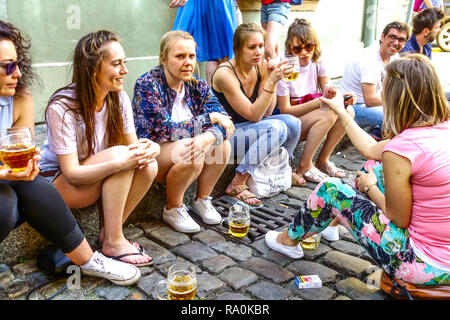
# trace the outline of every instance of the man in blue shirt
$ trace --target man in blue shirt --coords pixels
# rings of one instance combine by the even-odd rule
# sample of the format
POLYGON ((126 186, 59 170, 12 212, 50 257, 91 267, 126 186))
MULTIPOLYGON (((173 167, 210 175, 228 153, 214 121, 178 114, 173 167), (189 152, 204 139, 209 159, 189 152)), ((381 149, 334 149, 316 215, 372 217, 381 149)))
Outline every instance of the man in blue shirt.
POLYGON ((441 20, 444 16, 443 11, 439 8, 431 7, 433 8, 427 8, 423 10, 415 15, 412 21, 413 29, 413 34, 400 52, 403 53, 419 53, 425 55, 431 59, 432 49, 431 44, 435 39, 440 30, 441 20))

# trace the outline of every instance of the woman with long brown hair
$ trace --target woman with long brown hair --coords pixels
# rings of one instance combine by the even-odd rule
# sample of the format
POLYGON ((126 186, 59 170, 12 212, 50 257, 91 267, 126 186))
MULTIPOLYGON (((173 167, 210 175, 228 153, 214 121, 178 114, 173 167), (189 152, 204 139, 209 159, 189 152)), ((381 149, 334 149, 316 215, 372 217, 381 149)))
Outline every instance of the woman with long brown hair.
POLYGON ((137 139, 133 121, 130 98, 123 90, 124 78, 128 71, 125 65, 125 53, 116 35, 110 31, 102 30, 85 35, 77 44, 74 54, 72 83, 56 91, 51 98, 46 111, 47 131, 47 140, 43 148, 41 165, 43 174, 54 176, 53 182, 70 208, 81 208, 89 206, 101 198, 103 218, 99 239, 104 255, 118 260, 140 266, 152 264, 152 259, 145 254, 141 246, 125 238, 121 226, 148 190, 157 172, 157 165, 155 158, 159 153, 159 146, 146 139, 137 139))
MULTIPOLYGON (((19 227, 25 220, 44 237, 55 244, 73 263, 79 266, 84 274, 106 278, 118 285, 129 285, 135 283, 141 276, 139 269, 131 265, 109 259, 98 252, 93 252, 72 213, 55 187, 39 174, 40 170, 38 163, 40 158, 38 147, 37 154, 30 160, 25 170, 15 173, 11 168, 3 167, 0 160, 0 244, 13 229, 19 227)), ((34 134, 34 108, 32 96, 28 89, 35 78, 29 54, 30 41, 21 34, 20 30, 11 24, 0 21, 0 130, 11 131, 26 127, 34 134)))
MULTIPOLYGON (((276 85, 283 77, 288 76, 292 73, 292 68, 287 68, 286 62, 276 63, 268 62, 264 58, 264 30, 253 22, 239 25, 234 34, 233 41, 234 58, 218 67, 212 78, 212 89, 219 100, 231 117, 236 127, 236 131, 230 140, 234 158, 243 157, 236 171, 236 175, 226 189, 226 194, 253 207, 258 207, 262 205, 262 201, 254 194, 248 190, 247 181, 258 166, 267 156, 281 147, 285 147, 292 159, 294 150, 298 143, 301 129, 301 122, 293 116, 284 114, 272 115, 276 102, 276 85)), ((306 185, 302 176, 292 173, 292 185, 306 185)))

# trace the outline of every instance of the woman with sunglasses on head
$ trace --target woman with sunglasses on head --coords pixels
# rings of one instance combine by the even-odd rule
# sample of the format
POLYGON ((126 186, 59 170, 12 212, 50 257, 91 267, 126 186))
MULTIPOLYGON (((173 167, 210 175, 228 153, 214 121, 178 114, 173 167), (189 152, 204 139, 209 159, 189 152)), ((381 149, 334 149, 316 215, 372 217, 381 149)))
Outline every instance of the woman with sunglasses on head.
MULTIPOLYGON (((136 267, 109 259, 97 252, 93 252, 72 213, 55 187, 39 174, 40 168, 38 164, 40 157, 38 153, 29 163, 25 171, 15 172, 0 165, 0 242, 4 240, 11 231, 26 221, 47 239, 55 243, 76 265, 80 266, 83 273, 108 279, 118 285, 129 285, 135 283, 140 277, 140 272, 136 267)), ((28 55, 30 44, 13 25, 0 21, 0 129, 29 127, 34 135, 34 108, 32 96, 27 88, 35 77, 31 65, 31 61, 28 55)))
MULTIPOLYGON (((236 174, 226 190, 226 194, 244 202, 251 206, 260 206, 262 201, 248 190, 247 181, 259 164, 269 155, 281 147, 285 148, 291 158, 299 140, 301 123, 295 117, 288 115, 272 115, 276 102, 275 88, 277 84, 283 77, 288 76, 292 73, 292 69, 285 66, 286 62, 278 63, 264 60, 264 32, 262 28, 254 23, 241 24, 236 30, 233 39, 233 49, 235 57, 228 62, 221 64, 213 75, 212 82, 212 89, 225 109, 231 116, 236 128, 235 133, 231 139, 233 157, 243 157, 240 164, 236 169, 236 174)), ((305 181, 299 175, 293 175, 292 180, 293 185, 304 185, 305 181)))
POLYGON ((305 180, 317 183, 329 176, 341 178, 345 176, 345 172, 335 166, 336 165, 328 160, 335 147, 344 135, 345 131, 333 111, 326 111, 320 110, 320 102, 318 98, 323 95, 328 98, 333 98, 336 94, 336 90, 330 85, 325 66, 320 60, 321 50, 318 37, 308 20, 297 18, 289 28, 285 45, 287 54, 293 54, 298 57, 300 65, 300 72, 296 80, 290 81, 280 81, 277 87, 278 105, 280 112, 294 115, 302 121, 301 141, 306 140, 305 147, 296 173, 302 174, 305 180), (314 165, 313 156, 326 136, 325 142, 314 165))
POLYGON ((299 211, 287 230, 281 233, 271 231, 266 234, 266 242, 271 248, 295 258, 300 258, 302 254, 298 243, 301 239, 323 230, 335 216, 341 222, 381 268, 392 277, 417 285, 450 285, 450 150, 447 146, 450 138, 450 113, 442 86, 433 65, 427 57, 417 54, 405 56, 386 65, 386 76, 383 81, 382 95, 384 110, 384 140, 377 142, 357 124, 344 108, 342 101, 334 101, 321 97, 320 100, 330 106, 338 116, 354 146, 368 159, 382 160, 382 174, 378 178, 370 166, 367 173, 359 172, 354 186, 340 179, 330 177, 321 182, 299 211), (416 81, 419 74, 422 81, 416 81))
POLYGON ((46 109, 47 139, 43 148, 41 164, 43 174, 50 177, 70 208, 83 208, 91 205, 101 198, 101 208, 99 241, 104 255, 113 259, 139 266, 151 265, 153 262, 140 245, 124 238, 122 225, 147 192, 157 172, 157 164, 155 158, 159 153, 159 146, 147 139, 137 139, 134 124, 130 99, 123 89, 124 79, 128 71, 125 65, 125 54, 117 36, 112 32, 105 30, 95 31, 81 38, 75 49, 73 61, 73 78, 72 83, 56 91, 52 96, 46 109))

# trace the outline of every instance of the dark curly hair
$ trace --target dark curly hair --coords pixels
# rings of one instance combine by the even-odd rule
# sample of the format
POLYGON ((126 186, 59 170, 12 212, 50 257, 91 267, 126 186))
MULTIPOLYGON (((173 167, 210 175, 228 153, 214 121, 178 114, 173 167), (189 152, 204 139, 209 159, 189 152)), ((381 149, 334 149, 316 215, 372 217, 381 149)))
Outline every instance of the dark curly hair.
POLYGON ((31 41, 23 36, 18 28, 9 23, 0 20, 0 41, 7 40, 12 41, 15 47, 17 54, 18 58, 22 58, 21 63, 20 61, 19 66, 22 76, 18 82, 16 93, 18 96, 26 92, 26 88, 30 87, 33 81, 37 80, 37 77, 33 70, 32 65, 31 57, 29 56, 29 52, 31 45, 31 41))

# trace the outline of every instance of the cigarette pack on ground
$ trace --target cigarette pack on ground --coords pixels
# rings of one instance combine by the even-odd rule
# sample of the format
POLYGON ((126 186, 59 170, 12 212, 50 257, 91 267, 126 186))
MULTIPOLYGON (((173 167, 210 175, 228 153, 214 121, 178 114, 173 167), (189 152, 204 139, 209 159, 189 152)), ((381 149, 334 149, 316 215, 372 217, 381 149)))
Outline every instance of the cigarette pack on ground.
POLYGON ((300 276, 302 275, 297 275, 294 280, 296 284, 299 289, 314 288, 321 288, 322 286, 322 282, 318 275, 306 275, 300 276))

